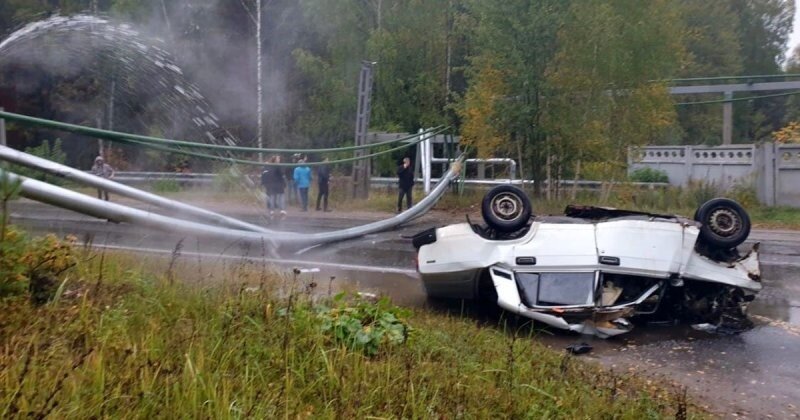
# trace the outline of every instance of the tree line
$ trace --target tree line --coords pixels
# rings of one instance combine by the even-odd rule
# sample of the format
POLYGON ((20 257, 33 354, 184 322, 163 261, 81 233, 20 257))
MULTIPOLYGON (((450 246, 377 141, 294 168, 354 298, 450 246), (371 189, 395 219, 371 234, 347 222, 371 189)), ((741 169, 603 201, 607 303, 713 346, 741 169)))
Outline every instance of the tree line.
MULTIPOLYGON (((519 159, 525 178, 583 176, 615 177, 622 173, 628 146, 648 144, 720 144, 722 107, 714 104, 677 107, 675 103, 720 99, 718 95, 670 96, 667 89, 674 78, 777 74, 799 68, 800 59, 791 58, 786 70, 782 67, 795 7, 792 0, 649 0, 262 0, 265 145, 324 147, 352 143, 359 67, 363 59, 375 62, 371 130, 415 132, 418 128, 447 124, 480 156, 511 156, 519 159)), ((55 13, 97 12, 133 24, 143 32, 165 40, 187 75, 198 84, 225 125, 244 145, 255 145, 256 0, 8 0, 0 4, 0 34, 7 35, 20 26, 55 13)), ((38 73, 30 89, 14 89, 14 109, 41 116, 74 121, 85 118, 69 105, 79 102, 95 114, 107 112, 108 83, 75 75, 54 77, 38 73)), ((735 103, 734 142, 762 141, 800 115, 797 99, 790 95, 735 103)), ((115 128, 146 134, 163 134, 166 129, 147 122, 146 105, 130 103, 114 110, 115 128)), ((4 66, 0 68, 0 89, 7 89, 13 73, 22 69, 4 66)), ((71 144, 64 142, 69 159, 85 159, 71 144)), ((37 133, 23 139, 34 144, 52 133, 37 133)), ((172 134, 193 137, 189 128, 172 134)), ((142 102, 148 98, 128 98, 128 102, 142 102)))

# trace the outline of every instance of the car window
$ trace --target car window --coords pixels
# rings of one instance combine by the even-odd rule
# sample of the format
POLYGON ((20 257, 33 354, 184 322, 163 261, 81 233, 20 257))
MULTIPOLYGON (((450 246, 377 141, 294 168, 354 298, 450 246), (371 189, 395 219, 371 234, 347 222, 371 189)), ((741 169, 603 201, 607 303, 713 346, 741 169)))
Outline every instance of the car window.
POLYGON ((593 305, 595 292, 595 272, 584 272, 582 273, 516 273, 517 281, 523 303, 529 306, 558 306, 593 305))
POLYGON ((524 304, 529 307, 536 306, 537 303, 539 275, 538 273, 516 273, 516 278, 521 299, 524 304))

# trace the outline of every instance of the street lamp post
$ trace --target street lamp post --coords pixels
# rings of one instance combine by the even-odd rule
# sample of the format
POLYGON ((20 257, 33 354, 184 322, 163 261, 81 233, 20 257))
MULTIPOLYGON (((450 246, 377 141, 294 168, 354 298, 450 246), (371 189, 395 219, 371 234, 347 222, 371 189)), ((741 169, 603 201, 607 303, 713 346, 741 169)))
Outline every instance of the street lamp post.
MULTIPOLYGON (((262 0, 256 0, 257 5, 256 10, 256 34, 257 56, 257 129, 257 144, 258 148, 263 148, 263 109, 262 64, 262 0)), ((263 156, 262 152, 259 152, 259 161, 263 161, 263 156)))

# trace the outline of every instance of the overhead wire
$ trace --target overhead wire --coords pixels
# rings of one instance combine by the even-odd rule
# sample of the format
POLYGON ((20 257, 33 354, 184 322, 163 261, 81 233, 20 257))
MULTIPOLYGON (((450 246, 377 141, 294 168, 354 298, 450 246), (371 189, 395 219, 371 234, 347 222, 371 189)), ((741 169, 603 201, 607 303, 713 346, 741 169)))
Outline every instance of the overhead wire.
POLYGON ((716 76, 708 77, 686 78, 679 78, 659 80, 654 80, 654 82, 691 82, 712 81, 735 80, 746 80, 765 79, 788 78, 800 78, 800 74, 775 74, 771 75, 753 75, 731 76, 716 76))
POLYGON ((238 146, 228 146, 161 138, 113 131, 89 127, 19 114, 0 110, 0 118, 25 124, 54 129, 107 139, 113 141, 123 139, 134 141, 141 144, 148 143, 185 147, 235 152, 258 153, 304 153, 309 154, 341 152, 374 148, 411 140, 434 132, 439 133, 447 129, 442 125, 414 134, 380 142, 361 145, 346 146, 333 148, 297 149, 263 148, 258 148, 238 146))
POLYGON ((762 95, 745 97, 737 98, 723 99, 703 101, 687 102, 682 102, 674 104, 677 106, 698 105, 711 104, 715 104, 733 102, 737 102, 771 98, 789 96, 800 94, 800 91, 793 91, 791 92, 786 92, 774 94, 762 95))
POLYGON ((137 144, 141 146, 172 153, 230 163, 260 166, 266 165, 280 167, 314 166, 340 164, 379 156, 387 154, 413 146, 433 136, 434 134, 419 135, 417 139, 410 140, 401 145, 381 151, 359 156, 347 158, 324 161, 320 161, 299 163, 267 163, 254 160, 234 158, 189 151, 150 143, 141 142, 137 140, 117 140, 123 142, 137 144))

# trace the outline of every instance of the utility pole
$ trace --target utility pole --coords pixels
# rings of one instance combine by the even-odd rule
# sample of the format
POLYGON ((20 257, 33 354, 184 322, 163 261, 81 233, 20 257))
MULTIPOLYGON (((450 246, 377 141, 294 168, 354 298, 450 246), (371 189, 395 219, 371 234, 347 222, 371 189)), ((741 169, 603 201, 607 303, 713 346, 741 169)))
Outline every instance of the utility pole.
POLYGON ((115 72, 112 72, 112 78, 110 88, 110 96, 108 104, 107 115, 107 128, 110 132, 114 130, 114 117, 115 95, 115 72))
MULTIPOLYGON (((256 31, 257 63, 257 136, 257 144, 258 148, 263 148, 263 109, 262 64, 262 0, 256 0, 257 4, 256 11, 256 31)), ((259 152, 258 157, 260 162, 263 162, 263 156, 262 152, 259 152)))
POLYGON ((164 18, 164 19, 170 39, 172 38, 172 34, 171 23, 167 13, 167 9, 164 0, 161 0, 162 11, 164 18))
POLYGON ((728 145, 732 144, 733 111, 733 105, 732 101, 733 97, 733 91, 724 91, 724 100, 727 101, 723 103, 723 120, 722 143, 724 145, 728 145))
MULTIPOLYGON (((104 152, 104 144, 103 139, 98 137, 97 139, 98 143, 98 156, 102 156, 105 160, 106 155, 104 152)), ((98 114, 96 118, 96 125, 98 129, 102 129, 103 125, 102 119, 102 115, 98 114)))

